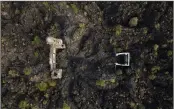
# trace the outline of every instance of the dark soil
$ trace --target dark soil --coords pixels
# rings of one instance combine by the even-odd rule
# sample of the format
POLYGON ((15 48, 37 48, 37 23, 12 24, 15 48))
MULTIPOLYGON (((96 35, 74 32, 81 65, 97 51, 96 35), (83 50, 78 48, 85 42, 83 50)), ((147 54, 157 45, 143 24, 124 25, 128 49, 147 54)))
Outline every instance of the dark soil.
POLYGON ((172 109, 173 103, 173 32, 173 2, 128 2, 123 2, 1 2, 1 25, 2 29, 1 46, 1 64, 2 71, 1 75, 2 109, 172 109), (46 36, 51 36, 57 38, 61 38, 66 45, 66 49, 57 52, 57 66, 63 69, 63 78, 56 80, 51 80, 51 75, 49 63, 49 55, 50 47, 46 42, 46 36), (129 52, 131 57, 129 67, 115 67, 115 52, 129 52), (131 27, 130 21, 133 17, 139 20, 134 22, 131 27))

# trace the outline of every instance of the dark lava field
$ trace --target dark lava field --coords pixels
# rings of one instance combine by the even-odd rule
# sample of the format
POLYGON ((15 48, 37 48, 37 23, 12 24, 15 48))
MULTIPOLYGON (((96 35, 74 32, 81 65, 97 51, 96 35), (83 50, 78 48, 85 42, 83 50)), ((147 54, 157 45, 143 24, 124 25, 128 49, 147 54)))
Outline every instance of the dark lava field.
POLYGON ((28 2, 1 2, 1 95, 2 99, 1 106, 2 109, 173 109, 173 2, 131 2, 125 1, 99 2, 65 2, 57 1, 49 2, 45 1, 41 2, 33 1, 28 2), (46 41, 47 36, 62 39, 67 48, 57 51, 56 59, 57 63, 57 68, 63 69, 62 75, 62 79, 52 79, 51 74, 49 60, 50 46, 46 41), (116 59, 115 53, 130 52, 130 66, 125 67, 121 66, 115 66, 116 59))

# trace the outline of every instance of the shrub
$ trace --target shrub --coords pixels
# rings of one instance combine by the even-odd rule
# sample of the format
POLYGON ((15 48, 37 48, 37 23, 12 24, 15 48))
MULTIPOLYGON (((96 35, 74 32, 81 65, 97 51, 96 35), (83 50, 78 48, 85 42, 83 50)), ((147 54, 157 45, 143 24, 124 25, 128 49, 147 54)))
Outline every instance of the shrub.
POLYGON ((49 81, 48 82, 49 86, 54 87, 56 86, 56 81, 52 80, 51 80, 49 81))
POLYGON ((170 49, 167 53, 167 56, 172 56, 173 53, 170 49))
POLYGON ((35 57, 37 58, 39 55, 38 51, 35 51, 34 54, 35 57))
POLYGON ((76 5, 75 4, 71 4, 71 8, 72 8, 75 14, 77 14, 79 10, 78 9, 76 5))
POLYGON ((15 70, 9 70, 8 74, 13 77, 19 76, 18 72, 15 70))
POLYGON ((152 73, 155 73, 160 70, 160 66, 153 66, 151 69, 152 73))
POLYGON ((122 29, 121 25, 117 25, 115 29, 115 32, 116 36, 120 36, 122 29))
POLYGON ((64 102, 63 105, 63 109, 70 109, 70 106, 68 104, 64 102))
POLYGON ((96 85, 103 87, 107 84, 104 83, 107 81, 103 80, 97 80, 96 83, 96 85))
POLYGON ((159 47, 156 43, 154 46, 154 51, 157 51, 159 47))
POLYGON ((24 71, 25 76, 26 75, 30 75, 32 70, 31 68, 25 68, 24 71))
POLYGON ((28 102, 24 100, 22 101, 20 101, 19 106, 20 109, 29 109, 30 106, 28 102))
POLYGON ((32 42, 33 45, 39 45, 41 41, 39 37, 37 36, 35 36, 33 41, 32 42))
POLYGON ((138 22, 138 18, 136 17, 132 17, 134 18, 131 18, 129 22, 129 26, 132 27, 137 26, 138 22))
POLYGON ((47 90, 48 86, 48 84, 42 81, 43 82, 41 82, 37 84, 36 83, 36 87, 41 91, 43 91, 47 90))

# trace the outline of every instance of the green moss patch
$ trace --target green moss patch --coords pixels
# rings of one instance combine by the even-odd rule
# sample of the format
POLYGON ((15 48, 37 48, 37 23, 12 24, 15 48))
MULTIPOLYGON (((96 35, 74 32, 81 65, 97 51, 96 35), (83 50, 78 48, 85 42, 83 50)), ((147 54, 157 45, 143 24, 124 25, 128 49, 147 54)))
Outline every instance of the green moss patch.
POLYGON ((108 83, 112 83, 113 84, 117 83, 115 78, 111 79, 105 80, 96 80, 96 85, 98 86, 105 87, 108 83))
POLYGON ((40 52, 36 51, 35 50, 34 55, 37 59, 39 57, 39 53, 40 52))
POLYGON ((37 84, 36 85, 37 88, 41 91, 46 91, 48 87, 48 84, 47 83, 42 81, 43 82, 41 82, 37 84))
POLYGON ((150 76, 149 74, 149 79, 152 80, 154 80, 156 77, 156 75, 152 74, 150 76))
POLYGON ((159 47, 159 45, 155 44, 154 47, 154 51, 157 51, 159 47))
POLYGON ((28 68, 24 68, 24 71, 23 71, 25 75, 30 75, 32 71, 32 69, 27 67, 28 68))
POLYGON ((160 70, 160 66, 154 66, 151 68, 151 72, 154 73, 155 73, 160 70))
POLYGON ((173 55, 173 51, 171 50, 170 49, 167 53, 167 57, 168 55, 169 57, 173 55))
POLYGON ((84 23, 80 23, 79 26, 81 28, 85 28, 85 24, 84 23))
POLYGON ((39 45, 41 41, 39 37, 37 36, 35 36, 32 42, 33 45, 39 45))
POLYGON ((52 80, 48 81, 49 86, 54 87, 55 87, 57 83, 56 82, 55 80, 52 80))
POLYGON ((63 109, 70 109, 70 106, 68 104, 64 102, 63 105, 63 109))
POLYGON ((160 28, 160 24, 158 22, 156 25, 155 23, 155 27, 158 31, 160 28))
POLYGON ((27 101, 23 100, 24 101, 20 101, 19 105, 18 105, 20 109, 29 109, 30 105, 27 101))
POLYGON ((115 34, 116 36, 120 36, 120 35, 122 31, 122 26, 121 25, 117 25, 115 29, 115 34))
POLYGON ((70 5, 73 10, 75 14, 77 14, 79 10, 75 4, 72 4, 70 5))
POLYGON ((137 26, 138 22, 138 18, 136 17, 134 17, 130 19, 129 24, 130 27, 134 27, 137 26))
POLYGON ((103 80, 97 80, 96 83, 97 87, 98 86, 104 87, 106 85, 105 82, 107 81, 103 80))
POLYGON ((12 77, 16 77, 19 76, 18 72, 15 70, 9 70, 8 73, 8 75, 12 77))

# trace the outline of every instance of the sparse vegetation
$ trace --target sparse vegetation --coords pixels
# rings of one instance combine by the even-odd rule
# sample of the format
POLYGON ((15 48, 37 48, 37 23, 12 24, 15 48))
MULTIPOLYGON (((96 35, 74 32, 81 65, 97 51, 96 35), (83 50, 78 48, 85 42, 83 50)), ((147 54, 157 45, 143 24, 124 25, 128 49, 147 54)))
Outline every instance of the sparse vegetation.
POLYGON ((5 84, 7 82, 4 80, 2 80, 2 83, 5 84))
POLYGON ((134 17, 130 19, 129 24, 130 27, 134 27, 137 26, 138 22, 138 17, 134 17))
POLYGON ((173 39, 171 40, 167 40, 167 43, 170 43, 168 44, 173 43, 173 39))
POLYGON ((37 106, 31 106, 31 109, 39 109, 39 107, 37 106))
POLYGON ((121 25, 117 25, 115 29, 115 34, 116 36, 120 36, 120 35, 122 31, 122 26, 121 25))
POLYGON ((148 33, 148 28, 146 27, 144 28, 143 29, 143 33, 146 34, 148 33))
POLYGON ((153 48, 154 48, 154 55, 157 56, 158 55, 158 51, 159 45, 155 44, 153 48))
POLYGON ((122 69, 121 71, 120 69, 116 71, 117 76, 118 75, 122 75, 122 69))
POLYGON ((37 59, 39 55, 39 53, 40 52, 36 51, 35 50, 34 55, 37 59))
POLYGON ((159 47, 159 45, 155 44, 154 47, 154 51, 157 51, 159 47))
POLYGON ((165 74, 168 75, 169 73, 170 72, 166 71, 165 74))
POLYGON ((37 36, 35 36, 32 42, 33 45, 39 45, 41 41, 39 37, 37 36))
POLYGON ((15 70, 9 70, 8 74, 12 77, 16 77, 19 76, 18 72, 15 70))
POLYGON ((47 98, 49 98, 49 94, 47 93, 46 93, 43 95, 47 98))
POLYGON ((49 9, 49 7, 50 7, 48 2, 46 1, 44 1, 43 4, 45 7, 49 9))
POLYGON ((48 82, 49 86, 54 87, 56 86, 56 81, 55 80, 51 80, 49 81, 48 82))
POLYGON ((155 74, 151 74, 150 76, 149 74, 149 79, 152 80, 153 80, 157 77, 156 76, 155 74))
POLYGON ((72 8, 75 14, 77 14, 79 10, 77 6, 75 4, 71 4, 71 8, 72 8))
POLYGON ((108 84, 112 83, 113 84, 117 84, 118 86, 118 84, 115 78, 111 79, 105 80, 97 80, 96 83, 97 86, 104 87, 108 84))
POLYGON ((118 53, 123 51, 123 49, 121 48, 115 48, 115 51, 118 52, 118 53))
POLYGON ((138 104, 137 107, 138 105, 138 109, 145 109, 145 106, 142 104, 138 104))
POLYGON ((170 3, 165 1, 161 2, 118 2, 98 2, 94 1, 90 2, 69 2, 65 1, 59 2, 53 1, 31 2, 20 3, 20 2, 7 2, 1 2, 1 12, 2 34, 1 64, 2 68, 1 73, 1 94, 2 98, 1 103, 3 109, 72 109, 118 109, 122 108, 131 109, 173 109, 173 96, 172 92, 173 82, 173 48, 172 26, 173 20, 173 7, 170 3), (51 46, 46 41, 48 35, 57 39, 61 39, 66 46, 66 49, 56 49, 56 69, 62 69, 62 79, 52 79, 49 55, 51 46), (123 63, 123 59, 114 57, 116 53, 121 53, 124 52, 130 52, 130 66, 126 67, 120 66, 115 66, 115 62, 123 63))
POLYGON ((151 71, 148 77, 150 80, 154 80, 156 78, 156 74, 154 73, 158 73, 156 72, 160 71, 160 66, 153 66, 151 69, 151 71))
POLYGON ((117 81, 115 79, 111 79, 109 80, 111 83, 115 83, 117 81))
POLYGON ((84 23, 80 23, 79 26, 81 28, 85 28, 85 24, 84 23))
POLYGON ((21 102, 20 100, 19 107, 21 109, 29 109, 30 105, 26 100, 22 100, 21 102))
POLYGON ((44 100, 43 103, 45 106, 48 102, 48 100, 44 100))
POLYGON ((42 82, 36 84, 36 87, 41 91, 46 91, 48 87, 48 84, 47 83, 42 81, 42 82))
POLYGON ((137 107, 136 103, 132 102, 129 103, 129 104, 131 108, 132 109, 137 109, 137 107))
POLYGON ((28 67, 26 67, 26 69, 25 67, 23 71, 25 75, 30 75, 32 71, 32 69, 28 67))
POLYGON ((151 68, 151 72, 154 73, 158 72, 160 70, 160 66, 154 66, 151 68))
POLYGON ((105 82, 107 81, 103 80, 97 80, 96 83, 97 87, 98 86, 104 87, 106 85, 105 82))
POLYGON ((155 23, 155 27, 158 31, 160 28, 160 24, 158 22, 156 25, 155 23))
POLYGON ((170 49, 167 53, 167 57, 168 55, 169 57, 173 55, 172 49, 171 51, 170 49))
POLYGON ((71 109, 69 105, 68 104, 64 102, 63 105, 63 109, 71 109))

